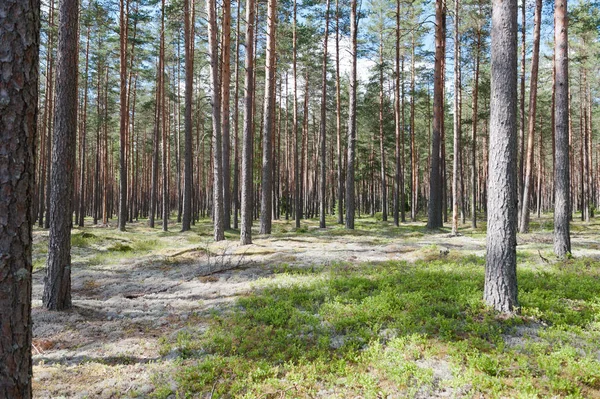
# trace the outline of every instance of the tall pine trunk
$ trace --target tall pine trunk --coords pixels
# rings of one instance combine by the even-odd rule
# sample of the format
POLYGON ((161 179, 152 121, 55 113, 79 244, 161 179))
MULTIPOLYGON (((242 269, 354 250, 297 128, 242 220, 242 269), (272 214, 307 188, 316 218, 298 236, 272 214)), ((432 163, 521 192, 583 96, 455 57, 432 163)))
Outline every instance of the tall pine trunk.
POLYGON ((443 226, 442 212, 443 202, 443 195, 442 191, 443 187, 442 180, 441 140, 442 134, 444 110, 443 87, 443 76, 445 32, 445 25, 444 21, 446 16, 445 5, 443 0, 436 0, 435 56, 434 73, 434 100, 432 150, 431 157, 429 187, 428 218, 427 228, 432 229, 438 228, 443 226))
POLYGON ((126 11, 128 0, 120 0, 120 21, 119 25, 120 29, 120 146, 119 169, 120 190, 119 195, 119 210, 118 227, 120 231, 124 231, 128 215, 127 210, 127 192, 128 188, 127 179, 128 175, 127 168, 127 152, 126 154, 128 127, 128 119, 129 113, 127 99, 127 54, 128 18, 126 11))
POLYGON ((231 40, 231 0, 224 0, 222 8, 223 9, 222 20, 222 51, 221 74, 221 94, 222 142, 222 161, 223 183, 223 227, 227 230, 231 228, 231 199, 230 144, 230 85, 231 75, 230 68, 231 48, 230 44, 231 40))
POLYGON ((347 153, 346 195, 346 220, 345 227, 348 229, 354 229, 355 210, 355 183, 356 140, 357 120, 356 122, 357 94, 357 33, 358 29, 357 0, 351 0, 350 28, 351 44, 350 50, 351 58, 350 78, 349 87, 349 101, 347 153))
POLYGON ((534 24, 533 47, 531 72, 530 91, 528 122, 528 130, 527 151, 525 175, 523 189, 523 196, 521 204, 521 209, 519 225, 519 232, 524 233, 528 231, 530 214, 529 209, 529 203, 531 195, 533 180, 533 170, 535 123, 537 99, 537 92, 539 61, 540 35, 541 25, 542 0, 536 0, 536 5, 534 19, 534 24))
POLYGON ((329 19, 330 0, 326 0, 325 21, 325 25, 323 45, 322 78, 322 82, 321 86, 322 91, 320 121, 320 148, 319 153, 320 157, 319 164, 320 168, 319 189, 320 228, 326 228, 326 220, 325 216, 326 212, 326 173, 327 169, 326 160, 326 138, 327 122, 326 118, 327 104, 327 67, 328 45, 329 19))
POLYGON ((77 101, 78 61, 78 27, 79 7, 78 0, 61 0, 59 7, 59 24, 56 85, 56 108, 54 116, 54 124, 51 183, 52 183, 50 208, 49 210, 50 228, 46 274, 42 301, 45 308, 52 310, 65 310, 71 308, 71 233, 73 206, 74 173, 76 158, 77 101))
POLYGON ((194 2, 191 0, 184 0, 184 36, 185 76, 185 97, 184 101, 185 105, 184 118, 184 176, 182 222, 182 231, 186 231, 191 228, 192 214, 192 201, 193 165, 192 120, 193 82, 194 37, 194 2))
POLYGON ((262 140, 262 179, 260 220, 260 234, 271 234, 272 214, 273 200, 272 202, 273 179, 273 135, 275 124, 274 118, 275 96, 275 71, 276 67, 275 63, 276 45, 275 37, 276 17, 276 0, 268 0, 267 32, 265 86, 265 93, 263 118, 263 124, 264 128, 262 140))
POLYGON ((32 286, 32 236, 35 169, 35 145, 37 125, 40 24, 40 3, 36 0, 29 1, 3 0, 0 4, 0 61, 0 86, 3 92, 0 108, 0 151, 4 154, 0 168, 0 229, 0 276, 0 324, 2 331, 0 338, 0 398, 32 398, 31 378, 32 370, 31 345, 32 337, 31 302, 32 286))
POLYGON ((212 143, 213 161, 214 165, 213 170, 213 202, 214 238, 216 242, 224 239, 223 186, 221 119, 221 100, 219 78, 219 65, 217 31, 217 17, 216 4, 215 0, 207 0, 206 4, 208 19, 208 36, 210 60, 210 66, 212 89, 212 95, 211 99, 212 105, 212 143))
POLYGON ((493 0, 492 8, 491 55, 491 100, 490 107, 489 158, 487 246, 484 293, 485 303, 501 313, 511 313, 518 307, 517 292, 516 258, 517 184, 517 44, 517 0, 493 0))
POLYGON ((459 26, 460 28, 460 0, 455 0, 454 31, 454 96, 455 94, 454 103, 454 147, 452 193, 453 198, 452 203, 453 212, 452 219, 452 235, 458 235, 459 211, 459 202, 460 198, 459 187, 459 180, 461 157, 461 70, 460 65, 461 59, 459 26))
POLYGON ((242 172, 241 201, 241 222, 240 237, 242 245, 252 244, 252 238, 253 190, 253 167, 252 163, 253 143, 253 105, 254 83, 254 34, 255 12, 255 0, 247 0, 246 7, 246 42, 245 69, 244 118, 242 152, 242 163, 241 168, 242 172))

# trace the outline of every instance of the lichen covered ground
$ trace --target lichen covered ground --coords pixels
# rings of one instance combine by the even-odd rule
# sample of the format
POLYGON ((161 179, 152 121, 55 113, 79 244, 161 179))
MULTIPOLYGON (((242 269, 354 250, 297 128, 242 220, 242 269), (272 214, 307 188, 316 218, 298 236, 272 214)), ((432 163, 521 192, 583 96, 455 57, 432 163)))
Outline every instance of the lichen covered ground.
POLYGON ((213 243, 210 220, 202 220, 190 232, 180 233, 178 224, 170 224, 170 233, 148 228, 142 221, 128 225, 127 232, 118 232, 114 226, 73 229, 73 310, 52 313, 41 308, 48 231, 34 229, 34 349, 34 398, 165 398, 244 397, 248 398, 519 397, 600 397, 600 224, 573 223, 573 259, 559 262, 552 255, 551 218, 533 220, 531 231, 518 239, 520 315, 509 319, 497 316, 482 304, 485 239, 485 226, 461 229, 461 236, 451 237, 448 230, 427 232, 422 221, 399 226, 371 218, 358 219, 355 231, 348 231, 328 220, 330 227, 321 231, 317 221, 303 221, 303 228, 296 232, 291 221, 274 221, 274 233, 268 237, 255 236, 253 246, 239 246, 237 230, 227 233, 225 242, 213 243))

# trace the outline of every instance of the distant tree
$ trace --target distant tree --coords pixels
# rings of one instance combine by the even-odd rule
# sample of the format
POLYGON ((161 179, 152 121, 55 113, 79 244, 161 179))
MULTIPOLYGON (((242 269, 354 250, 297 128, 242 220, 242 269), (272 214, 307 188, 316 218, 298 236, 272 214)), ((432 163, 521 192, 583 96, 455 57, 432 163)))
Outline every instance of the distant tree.
POLYGON ((525 174, 523 186, 523 197, 521 203, 521 209, 519 225, 519 232, 524 233, 528 231, 530 214, 529 209, 529 201, 531 196, 533 176, 534 137, 535 133, 538 77, 539 67, 540 37, 542 12, 542 0, 536 0, 536 4, 534 20, 533 50, 532 57, 530 85, 529 111, 528 118, 528 132, 525 174))
POLYGON ((191 228, 192 214, 192 193, 193 171, 192 126, 193 76, 194 46, 194 2, 191 0, 184 0, 184 35, 185 73, 185 89, 184 134, 184 177, 183 200, 182 231, 186 231, 191 228))
POLYGON ((319 149, 320 159, 319 163, 320 167, 319 190, 320 228, 326 228, 326 222, 325 216, 326 212, 326 173, 327 169, 326 160, 326 141, 327 119, 326 110, 327 112, 327 69, 329 20, 330 0, 326 0, 325 20, 323 46, 322 77, 322 81, 321 88, 322 92, 320 122, 320 151, 319 149))
POLYGON ((253 177, 252 162, 253 140, 253 119, 254 67, 254 35, 255 13, 255 0, 247 0, 246 7, 246 40, 245 73, 244 114, 244 120, 242 146, 242 167, 241 208, 241 218, 240 239, 242 245, 247 245, 252 243, 252 232, 253 192, 253 177))
POLYGON ((356 108, 357 86, 357 39, 358 25, 357 4, 357 0, 351 0, 350 29, 350 36, 351 45, 350 49, 351 61, 349 91, 348 137, 347 163, 346 180, 346 220, 345 227, 348 229, 354 229, 355 210, 355 184, 356 138, 357 129, 356 122, 356 108))
POLYGON ((212 133, 213 171, 213 208, 214 230, 214 240, 219 241, 224 239, 223 188, 222 147, 221 114, 221 102, 219 72, 219 64, 217 34, 217 25, 216 4, 215 0, 206 0, 206 10, 208 17, 208 37, 212 91, 212 125, 213 129, 212 133))
POLYGON ((125 231, 126 223, 128 217, 127 204, 127 196, 128 188, 127 179, 128 175, 127 164, 127 141, 129 118, 129 113, 127 97, 128 93, 127 78, 127 56, 128 34, 128 0, 120 0, 120 19, 119 17, 120 39, 120 145, 119 168, 119 179, 120 183, 119 198, 119 212, 118 227, 120 231, 125 231))

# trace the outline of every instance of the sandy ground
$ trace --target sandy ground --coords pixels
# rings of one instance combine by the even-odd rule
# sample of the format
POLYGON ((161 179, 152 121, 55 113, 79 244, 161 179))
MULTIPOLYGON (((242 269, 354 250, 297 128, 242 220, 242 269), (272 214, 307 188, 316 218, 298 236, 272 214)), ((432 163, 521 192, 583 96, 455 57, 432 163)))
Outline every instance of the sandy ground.
MULTIPOLYGON (((421 235, 414 237, 381 237, 370 235, 351 236, 343 235, 322 235, 318 234, 255 238, 253 245, 241 247, 236 241, 210 244, 210 252, 196 244, 178 245, 173 249, 151 251, 143 256, 120 259, 94 266, 74 264, 72 271, 73 309, 66 312, 48 312, 41 307, 44 269, 34 272, 33 298, 34 342, 34 398, 89 398, 146 397, 153 389, 151 375, 167 370, 177 356, 171 353, 160 355, 158 338, 181 331, 190 322, 201 322, 201 316, 213 311, 223 311, 239 296, 255 288, 257 280, 267 281, 274 268, 284 265, 299 266, 325 266, 338 262, 373 262, 391 260, 415 260, 437 251, 445 255, 456 251, 484 255, 486 242, 482 235, 451 237, 446 233, 421 235)), ((551 249, 551 234, 536 234, 519 240, 520 249, 551 249)), ((598 244, 582 236, 574 239, 575 255, 600 256, 598 244)), ((36 241, 44 240, 46 232, 35 231, 36 241)), ((443 374, 447 365, 436 367, 443 374)))

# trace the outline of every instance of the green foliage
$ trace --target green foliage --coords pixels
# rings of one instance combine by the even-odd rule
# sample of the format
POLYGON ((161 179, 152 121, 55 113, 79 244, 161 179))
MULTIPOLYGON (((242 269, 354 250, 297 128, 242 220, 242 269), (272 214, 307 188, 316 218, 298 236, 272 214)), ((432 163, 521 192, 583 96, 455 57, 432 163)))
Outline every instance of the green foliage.
POLYGON ((415 263, 393 262, 359 265, 335 265, 328 269, 301 269, 282 267, 271 285, 238 301, 232 312, 210 316, 208 330, 198 331, 191 327, 162 342, 165 354, 176 347, 180 361, 175 373, 178 396, 189 397, 213 393, 215 397, 254 397, 273 395, 284 397, 306 397, 324 389, 334 389, 343 396, 373 397, 377 394, 411 396, 419 389, 432 389, 440 384, 450 389, 466 389, 467 396, 480 394, 486 397, 563 396, 582 397, 600 391, 600 370, 596 344, 600 336, 600 303, 597 298, 600 287, 600 264, 591 260, 566 261, 538 272, 525 266, 519 269, 521 317, 500 318, 481 303, 485 259, 475 256, 465 258, 428 260, 415 263), (448 362, 451 375, 447 380, 435 377, 439 367, 448 362), (529 335, 518 333, 524 329, 533 332, 529 335))

